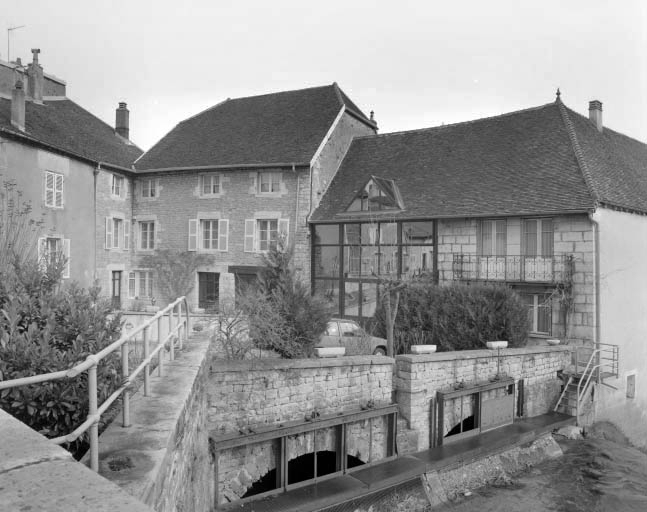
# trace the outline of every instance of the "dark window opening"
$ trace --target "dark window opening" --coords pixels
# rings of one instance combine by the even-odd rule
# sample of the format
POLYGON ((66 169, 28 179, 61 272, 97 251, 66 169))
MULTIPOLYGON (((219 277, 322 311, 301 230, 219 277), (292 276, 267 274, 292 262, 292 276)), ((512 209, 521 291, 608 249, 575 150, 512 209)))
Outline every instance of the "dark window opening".
POLYGON ((455 435, 471 430, 473 430, 478 426, 475 423, 475 419, 474 415, 470 415, 472 416, 467 417, 461 422, 455 425, 445 436, 446 438, 455 435))

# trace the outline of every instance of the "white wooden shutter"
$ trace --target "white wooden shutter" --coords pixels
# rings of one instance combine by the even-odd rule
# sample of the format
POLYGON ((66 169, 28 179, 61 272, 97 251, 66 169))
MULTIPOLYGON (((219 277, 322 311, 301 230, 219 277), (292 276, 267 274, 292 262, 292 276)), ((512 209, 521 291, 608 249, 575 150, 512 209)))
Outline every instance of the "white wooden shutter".
POLYGON ((255 240, 256 236, 256 219, 246 219, 245 222, 244 252, 254 252, 255 250, 256 244, 255 240))
POLYGON ((126 177, 122 177, 122 186, 120 192, 120 197, 124 198, 127 197, 128 180, 126 177))
POLYGON ((54 206, 63 208, 63 199, 64 201, 63 192, 63 185, 64 179, 63 175, 57 174, 55 177, 54 206))
POLYGON ((46 255, 46 238, 41 236, 38 240, 37 251, 38 265, 41 270, 45 270, 46 266, 46 263, 45 259, 46 255))
POLYGON ((228 219, 220 219, 218 222, 218 232, 219 238, 218 249, 221 251, 228 251, 228 219))
POLYGON ((54 191, 55 187, 55 178, 53 173, 49 172, 45 172, 45 190, 44 197, 46 206, 55 206, 55 195, 54 191))
POLYGON ((278 219, 278 233, 283 239, 284 246, 287 247, 289 242, 289 219, 278 219))
POLYGON ((188 238, 188 251, 197 251, 198 220, 196 219, 189 219, 188 238))
POLYGON ((70 278, 70 253, 71 255, 70 246, 70 239, 63 239, 63 255, 65 258, 65 265, 63 273, 63 278, 70 278))
POLYGON ((113 223, 111 217, 106 217, 105 220, 105 249, 111 249, 113 245, 113 223))
POLYGON ((123 244, 123 248, 125 251, 129 251, 130 247, 130 231, 131 225, 130 220, 126 219, 124 220, 123 239, 124 243, 123 244))

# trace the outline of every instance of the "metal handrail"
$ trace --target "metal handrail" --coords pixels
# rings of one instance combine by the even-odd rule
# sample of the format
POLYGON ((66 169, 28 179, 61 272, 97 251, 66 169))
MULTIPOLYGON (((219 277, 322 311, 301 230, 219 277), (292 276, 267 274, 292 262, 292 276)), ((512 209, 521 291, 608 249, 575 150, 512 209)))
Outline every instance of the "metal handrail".
POLYGON ((89 355, 84 361, 67 370, 54 372, 0 382, 0 390, 66 378, 74 378, 87 370, 88 376, 89 411, 85 421, 69 434, 51 439, 56 444, 70 443, 89 430, 90 442, 90 468, 98 473, 99 466, 98 424, 103 413, 121 396, 122 400, 122 422, 124 427, 130 426, 130 390, 138 375, 143 372, 144 378, 144 396, 150 396, 150 365, 154 357, 158 357, 158 375, 162 376, 163 364, 163 350, 170 341, 170 361, 175 359, 175 340, 178 340, 178 349, 182 350, 184 341, 188 339, 190 316, 187 299, 183 296, 177 299, 134 330, 124 335, 97 353, 89 355), (121 349, 122 375, 122 384, 98 407, 97 399, 97 365, 117 349, 121 349), (130 341, 135 341, 134 337, 143 330, 144 359, 134 371, 129 372, 128 350, 130 341), (150 351, 150 327, 157 321, 157 345, 150 351), (168 312, 168 335, 162 339, 161 331, 162 319, 168 312))
MULTIPOLYGON (((594 371, 601 366, 598 364, 591 364, 600 351, 599 349, 594 349, 588 361, 584 371, 578 381, 576 400, 576 421, 579 425, 579 416, 580 402, 582 399, 585 391, 587 390, 594 371), (586 383, 581 392, 580 390, 583 381, 586 376, 586 383), (592 369, 587 374, 588 368, 592 369)), ((576 348, 576 373, 579 368, 579 355, 576 348)))

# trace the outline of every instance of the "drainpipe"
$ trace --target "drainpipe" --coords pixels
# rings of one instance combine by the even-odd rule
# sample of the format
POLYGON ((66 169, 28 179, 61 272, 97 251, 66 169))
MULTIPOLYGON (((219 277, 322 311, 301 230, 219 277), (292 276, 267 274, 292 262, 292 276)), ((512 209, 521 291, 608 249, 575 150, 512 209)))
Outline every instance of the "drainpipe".
POLYGON ((99 162, 93 172, 94 188, 93 192, 94 198, 93 204, 94 210, 95 234, 94 238, 95 242, 94 255, 93 274, 95 282, 97 279, 97 254, 98 250, 97 245, 97 224, 98 220, 97 215, 97 186, 98 176, 100 172, 101 168, 101 163, 99 162))
MULTIPOLYGON (((593 231, 593 279, 594 292, 593 297, 594 321, 593 340, 595 349, 600 350, 600 286, 599 253, 599 221, 600 215, 596 208, 593 212, 589 212, 589 219, 592 225, 593 231)), ((597 377, 597 383, 600 384, 600 372, 598 368, 597 377)), ((598 358, 597 364, 599 364, 599 351, 598 358)))
POLYGON ((296 243, 297 237, 298 218, 299 208, 299 199, 300 179, 300 175, 296 171, 294 162, 292 168, 293 173, 295 173, 297 178, 296 193, 295 219, 294 226, 294 243, 296 243))

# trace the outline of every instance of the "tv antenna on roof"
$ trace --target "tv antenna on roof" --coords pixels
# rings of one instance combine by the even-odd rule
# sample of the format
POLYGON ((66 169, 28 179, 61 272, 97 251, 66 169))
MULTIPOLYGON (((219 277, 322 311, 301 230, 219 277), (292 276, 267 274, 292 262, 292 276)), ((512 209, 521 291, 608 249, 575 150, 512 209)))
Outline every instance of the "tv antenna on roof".
POLYGON ((25 27, 25 25, 20 25, 22 26, 15 26, 7 28, 7 62, 10 62, 10 36, 12 31, 25 27))

